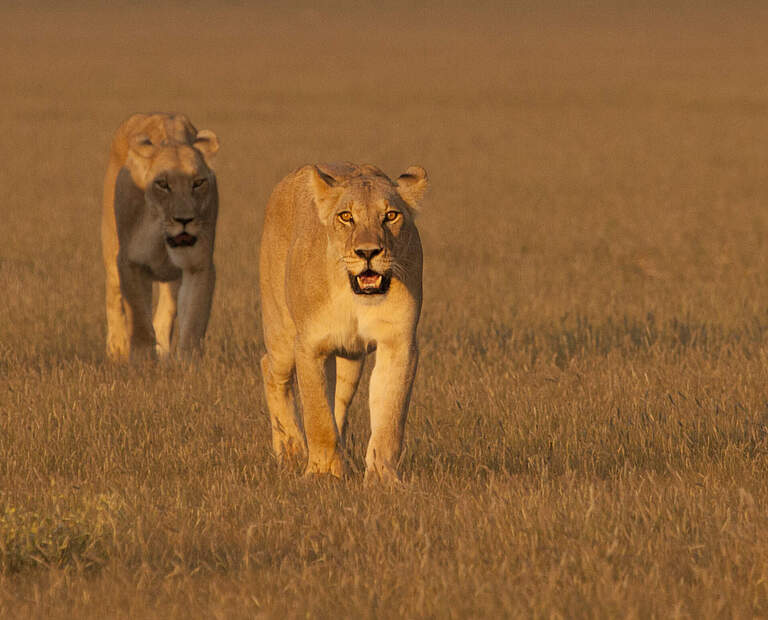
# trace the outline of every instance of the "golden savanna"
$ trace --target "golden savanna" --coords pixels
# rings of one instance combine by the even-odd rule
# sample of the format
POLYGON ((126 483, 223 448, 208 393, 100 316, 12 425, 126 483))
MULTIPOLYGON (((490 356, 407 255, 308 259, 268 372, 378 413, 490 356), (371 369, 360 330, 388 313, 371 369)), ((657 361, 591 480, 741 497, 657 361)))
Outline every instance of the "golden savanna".
MULTIPOLYGON (((0 618, 488 618, 511 617, 749 618, 768 616, 768 210, 768 118, 766 13, 760 3, 624 2, 349 3, 126 3, 37 1, 0 6, 0 220, 0 618), (346 312, 331 334, 349 336, 322 354, 361 378, 343 419, 307 441, 318 469, 346 468, 346 477, 310 476, 276 458, 261 359, 286 354, 292 324, 282 333, 285 348, 273 347, 260 256, 271 194, 288 176, 296 193, 334 195, 355 176, 320 162, 355 162, 386 200, 339 199, 325 215, 325 245, 310 240, 303 269, 274 261, 300 294, 318 295, 310 310, 337 303, 328 281, 329 247, 339 259, 334 284, 371 310, 395 291, 395 274, 418 276, 416 245, 403 253, 395 235, 415 223, 423 252, 421 297, 413 285, 390 316, 404 325, 395 348, 418 342, 418 362, 402 437, 397 426, 410 365, 386 376, 388 414, 376 417, 383 347, 370 352, 358 313, 346 312), (216 282, 201 354, 197 327, 184 339, 181 291, 173 330, 152 325, 173 304, 153 278, 143 278, 143 314, 130 364, 109 361, 100 221, 105 177, 116 129, 136 112, 169 114, 146 138, 185 153, 163 178, 150 170, 133 186, 145 195, 182 180, 191 200, 194 182, 214 176, 219 199, 214 250, 200 264, 215 265, 216 282), (197 141, 205 127, 222 143, 214 163, 197 141), (422 176, 415 164, 429 172, 429 189, 415 201, 404 195, 422 176), (399 484, 366 484, 365 478, 387 477, 394 468, 399 484), (396 431, 377 435, 376 418, 396 431)), ((162 221, 152 237, 182 274, 167 239, 205 248, 162 221)), ((300 404, 304 390, 281 375, 274 384, 300 404)), ((308 407, 326 412, 331 400, 319 398, 316 372, 308 407)), ((319 325, 298 310, 290 315, 296 330, 319 325)), ((291 218, 277 209, 277 231, 291 218)))

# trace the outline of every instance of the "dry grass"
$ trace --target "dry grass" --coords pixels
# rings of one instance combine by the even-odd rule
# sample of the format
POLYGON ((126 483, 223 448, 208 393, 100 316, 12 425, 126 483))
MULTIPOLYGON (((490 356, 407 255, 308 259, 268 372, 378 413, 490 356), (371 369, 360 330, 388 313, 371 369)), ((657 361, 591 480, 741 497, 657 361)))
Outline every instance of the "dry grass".
MULTIPOLYGON (((608 617, 748 617, 768 615, 768 214, 768 94, 762 79, 768 71, 765 10, 749 3, 719 11, 692 0, 678 5, 633 3, 564 10, 540 3, 414 8, 402 2, 378 10, 335 3, 318 12, 308 4, 276 12, 231 4, 213 11, 205 5, 55 8, 45 5, 0 9, 0 185, 3 189, 0 295, 0 617, 608 617), (375 162, 394 175, 416 162, 429 170, 433 186, 421 218, 426 258, 426 300, 421 329, 422 361, 412 404, 400 492, 363 487, 360 473, 345 483, 309 482, 278 470, 269 453, 269 430, 256 363, 262 351, 256 261, 263 205, 276 180, 304 162, 340 159, 375 162), (104 362, 103 280, 98 239, 99 198, 110 133, 126 115, 145 110, 178 110, 217 132, 223 144, 218 169, 222 201, 217 261, 219 278, 205 361, 197 366, 114 367, 104 362)), ((354 460, 361 466, 367 425, 363 389, 353 410, 354 460)))

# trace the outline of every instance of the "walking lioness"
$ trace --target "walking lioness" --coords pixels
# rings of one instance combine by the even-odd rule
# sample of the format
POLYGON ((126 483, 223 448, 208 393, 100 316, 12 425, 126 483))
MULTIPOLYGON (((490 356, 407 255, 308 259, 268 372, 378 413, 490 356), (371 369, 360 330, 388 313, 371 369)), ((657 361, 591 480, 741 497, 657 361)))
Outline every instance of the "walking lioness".
POLYGON ((164 114, 135 114, 125 121, 115 132, 105 179, 102 220, 102 245, 106 274, 107 352, 110 359, 142 358, 170 352, 178 303, 177 349, 182 354, 199 350, 207 327, 215 281, 213 251, 218 205, 216 178, 210 167, 211 159, 219 147, 216 135, 208 130, 197 131, 185 116, 164 114), (159 282, 159 298, 153 321, 152 314, 152 282, 159 282))
POLYGON ((347 164, 305 166, 278 183, 267 205, 260 254, 260 286, 266 353, 261 363, 272 428, 274 449, 279 458, 290 458, 308 452, 306 473, 329 473, 341 478, 345 469, 342 456, 347 408, 357 388, 366 352, 377 351, 370 387, 371 435, 366 455, 366 478, 399 479, 396 471, 402 447, 408 404, 417 364, 416 330, 422 302, 422 247, 414 221, 416 207, 427 186, 427 173, 418 166, 411 167, 394 182, 375 166, 347 164), (299 416, 294 406, 292 379, 295 370, 304 418, 299 416))

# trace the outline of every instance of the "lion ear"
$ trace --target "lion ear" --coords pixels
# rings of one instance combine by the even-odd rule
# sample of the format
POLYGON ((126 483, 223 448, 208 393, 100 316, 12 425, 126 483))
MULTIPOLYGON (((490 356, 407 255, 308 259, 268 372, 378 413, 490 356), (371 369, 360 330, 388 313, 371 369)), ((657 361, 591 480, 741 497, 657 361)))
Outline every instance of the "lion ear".
POLYGON ((153 144, 148 136, 144 134, 137 134, 131 138, 131 142, 130 147, 132 151, 141 157, 145 158, 149 158, 153 156, 157 147, 153 144))
POLYGON ((405 202, 416 209, 428 186, 428 178, 425 169, 419 166, 410 166, 404 173, 397 178, 396 183, 398 192, 405 202))
POLYGON ((333 209, 341 196, 342 190, 335 178, 323 171, 318 166, 310 166, 310 183, 317 207, 320 219, 325 222, 331 216, 333 209))
POLYGON ((198 131, 193 146, 202 153, 209 167, 220 147, 218 139, 215 133, 206 129, 198 131))

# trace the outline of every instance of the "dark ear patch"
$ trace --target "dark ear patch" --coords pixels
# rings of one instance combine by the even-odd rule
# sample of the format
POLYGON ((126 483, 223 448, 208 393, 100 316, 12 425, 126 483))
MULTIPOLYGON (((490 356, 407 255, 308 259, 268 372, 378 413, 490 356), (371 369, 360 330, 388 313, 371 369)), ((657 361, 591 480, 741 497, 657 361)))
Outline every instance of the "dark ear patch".
POLYGON ((137 134, 131 138, 131 150, 141 157, 146 158, 152 157, 156 148, 153 144, 148 136, 144 134, 137 134))
POLYGON ((316 167, 317 173, 322 180, 330 187, 334 187, 337 183, 336 179, 316 167))

